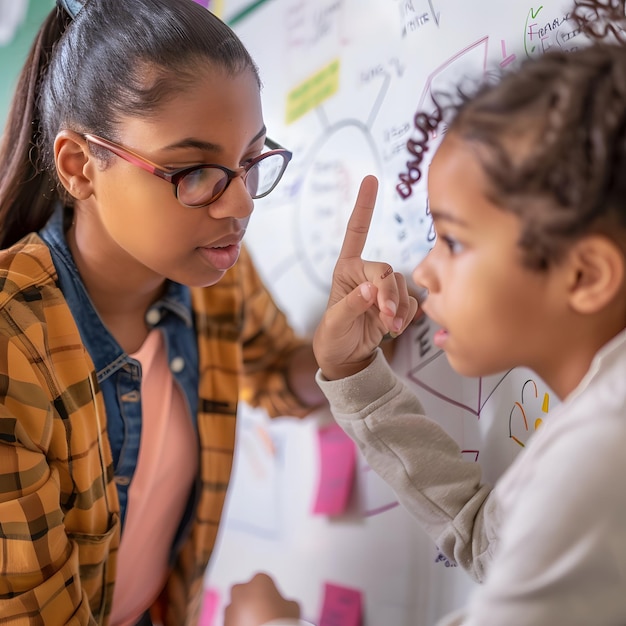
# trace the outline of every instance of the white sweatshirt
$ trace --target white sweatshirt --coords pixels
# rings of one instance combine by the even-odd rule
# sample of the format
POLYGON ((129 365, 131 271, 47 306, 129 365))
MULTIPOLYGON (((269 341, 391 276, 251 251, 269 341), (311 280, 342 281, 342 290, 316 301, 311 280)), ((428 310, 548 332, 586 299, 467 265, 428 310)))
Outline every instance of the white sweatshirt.
POLYGON ((583 381, 547 418, 493 489, 482 483, 479 464, 464 461, 456 443, 434 422, 424 416, 418 399, 394 374, 380 353, 366 370, 340 381, 326 381, 318 371, 317 381, 330 402, 335 419, 356 442, 371 467, 389 483, 402 503, 428 532, 438 548, 482 583, 475 591, 462 615, 445 617, 438 626, 556 626, 626 626, 626 376, 626 330, 600 351, 583 381))

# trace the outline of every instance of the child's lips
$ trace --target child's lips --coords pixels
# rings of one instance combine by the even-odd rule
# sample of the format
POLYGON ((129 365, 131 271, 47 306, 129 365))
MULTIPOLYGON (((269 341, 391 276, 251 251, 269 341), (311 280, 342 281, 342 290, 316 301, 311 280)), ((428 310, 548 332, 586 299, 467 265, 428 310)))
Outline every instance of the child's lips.
POLYGON ((446 329, 442 328, 442 329, 437 330, 433 336, 433 342, 436 347, 443 349, 448 338, 449 334, 446 329))

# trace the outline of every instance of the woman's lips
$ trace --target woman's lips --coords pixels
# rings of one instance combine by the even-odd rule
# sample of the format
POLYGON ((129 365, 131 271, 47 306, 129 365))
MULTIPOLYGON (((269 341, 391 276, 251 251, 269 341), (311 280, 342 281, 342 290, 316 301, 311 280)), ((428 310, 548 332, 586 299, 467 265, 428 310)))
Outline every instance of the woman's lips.
POLYGON ((210 247, 201 247, 197 249, 206 261, 216 269, 224 271, 230 269, 236 262, 240 253, 241 243, 222 246, 210 247))

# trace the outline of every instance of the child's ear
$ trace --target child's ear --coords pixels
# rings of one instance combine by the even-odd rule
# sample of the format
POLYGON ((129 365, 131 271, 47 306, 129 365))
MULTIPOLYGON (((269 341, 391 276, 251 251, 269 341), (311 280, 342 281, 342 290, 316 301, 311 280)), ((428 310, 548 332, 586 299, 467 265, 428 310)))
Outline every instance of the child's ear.
POLYGON ((579 314, 591 314, 596 313, 605 308, 616 296, 624 290, 624 283, 626 271, 626 260, 619 246, 604 235, 589 235, 578 241, 569 252, 569 261, 571 272, 569 290, 570 304, 579 314))
POLYGON ((89 151, 87 141, 79 134, 73 131, 63 130, 57 134, 54 144, 54 154, 57 171, 60 182, 69 194, 76 199, 86 199, 92 194, 92 182, 88 174, 87 164, 92 157, 89 151))

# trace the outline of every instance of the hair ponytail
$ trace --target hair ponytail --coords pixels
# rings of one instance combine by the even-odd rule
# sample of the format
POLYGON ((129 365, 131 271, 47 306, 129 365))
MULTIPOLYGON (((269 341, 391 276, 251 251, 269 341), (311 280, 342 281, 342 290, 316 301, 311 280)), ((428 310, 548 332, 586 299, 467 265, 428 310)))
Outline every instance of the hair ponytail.
POLYGON ((38 107, 38 89, 46 69, 53 46, 63 33, 68 22, 67 16, 54 9, 45 20, 37 35, 21 72, 11 104, 0 146, 0 248, 4 248, 14 243, 28 233, 41 229, 51 215, 53 202, 58 196, 57 186, 50 174, 42 165, 40 157, 40 125, 38 107))

